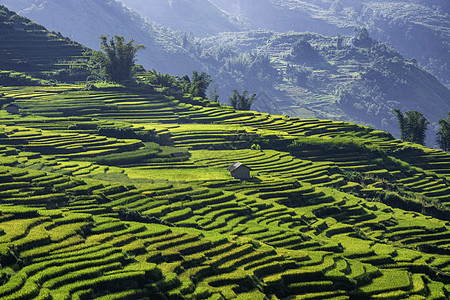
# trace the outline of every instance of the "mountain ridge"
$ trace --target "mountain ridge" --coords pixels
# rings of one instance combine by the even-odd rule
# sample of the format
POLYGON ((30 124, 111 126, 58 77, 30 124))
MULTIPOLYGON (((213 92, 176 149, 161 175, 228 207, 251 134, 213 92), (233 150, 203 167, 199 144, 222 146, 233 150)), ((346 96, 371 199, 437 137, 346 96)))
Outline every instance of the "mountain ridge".
POLYGON ((239 27, 230 21, 231 17, 228 13, 222 10, 208 0, 187 1, 183 0, 171 1, 132 1, 124 0, 123 3, 132 9, 138 11, 142 16, 147 17, 149 21, 160 24, 175 30, 181 30, 188 33, 193 33, 199 36, 211 35, 226 31, 239 31, 239 27), (191 19, 184 19, 192 15, 191 19))

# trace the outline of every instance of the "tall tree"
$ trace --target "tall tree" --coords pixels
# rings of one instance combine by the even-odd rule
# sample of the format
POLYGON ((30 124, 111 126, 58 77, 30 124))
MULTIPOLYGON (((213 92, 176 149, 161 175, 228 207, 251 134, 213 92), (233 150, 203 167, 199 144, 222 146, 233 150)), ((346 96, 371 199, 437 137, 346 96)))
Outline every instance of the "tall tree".
POLYGON ((123 82, 129 80, 133 77, 136 65, 135 64, 136 61, 135 56, 138 51, 146 47, 143 45, 134 45, 134 40, 132 39, 126 43, 123 36, 114 35, 108 43, 108 36, 100 36, 101 42, 101 48, 104 52, 100 59, 101 65, 107 79, 116 82, 123 82))
POLYGON ((366 28, 364 27, 360 27, 362 28, 355 28, 355 32, 356 34, 354 38, 353 37, 353 42, 354 46, 364 48, 369 48, 375 44, 375 42, 370 36, 366 28))
POLYGON ((251 107, 256 100, 256 94, 252 94, 249 98, 247 95, 248 91, 246 89, 242 94, 242 95, 235 89, 231 91, 233 92, 233 93, 231 97, 229 97, 229 103, 234 109, 239 110, 250 110, 251 107))
POLYGON ((449 117, 441 119, 440 119, 438 123, 440 126, 439 130, 436 137, 436 140, 441 149, 445 151, 450 151, 450 112, 448 113, 449 117))
POLYGON ((401 133, 401 139, 404 141, 425 145, 426 132, 429 124, 428 120, 424 117, 422 113, 415 111, 408 111, 404 113, 397 109, 393 110, 397 118, 399 124, 399 128, 401 133))
POLYGON ((213 88, 209 90, 209 92, 208 99, 213 102, 220 102, 219 99, 219 95, 217 89, 218 89, 218 85, 216 83, 213 88))
POLYGON ((300 39, 295 43, 293 44, 291 52, 291 56, 293 61, 298 62, 305 62, 311 60, 315 60, 319 58, 319 56, 317 52, 306 39, 300 39))
POLYGON ((204 72, 200 73, 194 69, 192 72, 192 79, 187 74, 180 78, 181 85, 183 92, 191 94, 194 97, 199 97, 206 98, 206 94, 209 86, 213 81, 210 75, 204 72))

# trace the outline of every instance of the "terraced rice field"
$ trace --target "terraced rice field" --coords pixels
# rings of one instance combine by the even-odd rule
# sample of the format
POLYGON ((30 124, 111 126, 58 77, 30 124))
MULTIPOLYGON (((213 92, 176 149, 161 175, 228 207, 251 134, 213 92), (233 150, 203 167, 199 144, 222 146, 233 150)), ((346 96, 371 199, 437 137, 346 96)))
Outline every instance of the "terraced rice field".
POLYGON ((18 116, 0 112, 0 298, 6 299, 294 299, 447 299, 450 295, 450 210, 448 154, 395 140, 389 134, 354 124, 324 120, 304 120, 258 113, 236 111, 187 96, 174 97, 117 88, 83 92, 77 85, 52 87, 1 88, 2 93, 27 109, 28 115, 18 116), (226 168, 237 160, 251 168, 252 180, 232 179, 226 168), (101 157, 111 160, 137 158, 131 162, 109 165, 101 157))

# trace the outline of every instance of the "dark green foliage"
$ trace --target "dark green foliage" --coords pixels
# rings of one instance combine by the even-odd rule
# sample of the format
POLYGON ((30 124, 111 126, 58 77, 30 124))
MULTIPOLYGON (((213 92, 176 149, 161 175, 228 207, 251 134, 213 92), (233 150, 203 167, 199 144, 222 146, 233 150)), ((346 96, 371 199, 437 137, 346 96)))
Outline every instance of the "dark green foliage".
POLYGON ((199 45, 201 54, 199 58, 208 71, 212 76, 218 85, 218 92, 222 98, 226 96, 229 91, 235 88, 257 90, 271 88, 279 78, 279 73, 275 68, 271 61, 271 57, 261 51, 256 51, 256 48, 251 50, 240 50, 245 48, 238 45, 235 47, 226 45, 228 42, 220 39, 220 37, 215 37, 216 40, 199 45))
POLYGON ((291 60, 298 63, 306 62, 312 60, 316 60, 320 57, 319 56, 317 52, 311 45, 308 41, 304 39, 299 39, 292 47, 291 56, 291 60))
POLYGON ((150 158, 155 158, 161 150, 159 149, 159 145, 155 144, 153 145, 147 145, 143 148, 133 151, 112 154, 95 157, 93 159, 96 163, 104 165, 111 165, 115 166, 122 165, 135 164, 143 161, 150 158))
POLYGON ((402 55, 398 52, 391 46, 387 43, 383 43, 377 42, 379 43, 375 43, 369 48, 371 58, 379 61, 375 61, 375 66, 381 64, 383 60, 396 58, 399 60, 403 60, 403 59, 402 55))
POLYGON ((219 95, 217 90, 218 86, 217 83, 210 91, 208 97, 209 100, 213 102, 220 102, 219 99, 219 95))
POLYGON ((150 130, 144 130, 142 131, 138 130, 134 130, 131 128, 127 128, 114 126, 106 127, 108 126, 103 126, 98 129, 98 133, 105 136, 118 138, 125 139, 138 139, 144 142, 151 142, 157 139, 155 132, 150 130))
MULTIPOLYGON (((2 246, 4 247, 0 248, 0 264, 1 262, 2 266, 6 266, 11 265, 17 262, 17 258, 8 246, 2 246)), ((4 278, 5 273, 0 272, 0 282, 2 282, 4 278)))
POLYGON ((304 67, 292 66, 288 63, 286 70, 286 75, 291 82, 295 83, 299 86, 304 86, 308 83, 310 75, 312 74, 312 70, 309 68, 304 67))
POLYGON ((80 65, 70 64, 67 69, 62 69, 58 70, 53 74, 52 75, 53 78, 59 81, 65 82, 84 81, 91 75, 91 73, 89 69, 86 65, 80 65))
POLYGON ((397 118, 401 135, 401 139, 404 141, 415 143, 422 145, 425 145, 426 131, 429 123, 422 113, 415 111, 408 111, 403 114, 398 108, 393 110, 397 118))
POLYGON ((200 73, 194 69, 192 72, 192 79, 188 75, 184 75, 180 80, 180 84, 183 91, 185 93, 191 94, 193 97, 197 97, 206 98, 206 93, 210 84, 212 83, 212 79, 210 75, 209 75, 204 72, 200 73))
POLYGON ((12 11, 11 11, 6 7, 2 5, 0 5, 0 22, 4 23, 0 28, 4 26, 7 28, 11 28, 14 24, 22 24, 24 25, 26 29, 30 29, 45 30, 44 26, 39 25, 24 17, 18 15, 12 11))
POLYGON ((148 163, 174 162, 179 161, 184 161, 189 159, 188 153, 185 155, 177 157, 172 155, 174 153, 180 153, 179 149, 173 147, 165 146, 160 147, 160 145, 153 143, 144 143, 144 147, 133 151, 129 151, 98 156, 92 158, 88 158, 84 160, 91 161, 95 161, 97 164, 115 166, 123 166, 140 165, 148 163))
POLYGON ((256 94, 254 94, 249 97, 247 95, 248 91, 246 90, 241 94, 235 89, 231 92, 233 92, 232 96, 228 99, 229 103, 234 109, 241 110, 250 110, 251 107, 256 100, 256 94))
POLYGON ((90 73, 90 74, 86 79, 87 82, 92 82, 92 84, 96 82, 97 81, 106 81, 105 75, 104 71, 102 67, 102 63, 105 58, 105 54, 100 51, 98 51, 93 50, 87 54, 90 54, 90 58, 88 62, 87 63, 87 67, 90 73))
POLYGON ((337 40, 337 47, 336 45, 337 50, 341 50, 343 46, 344 38, 342 35, 338 35, 337 40))
POLYGON ((22 73, 6 71, 0 71, 0 85, 5 86, 22 86, 20 85, 37 86, 42 84, 40 83, 42 83, 40 79, 33 78, 22 73))
POLYGON ((366 48, 370 48, 375 42, 369 35, 369 34, 366 28, 364 27, 354 30, 356 31, 356 34, 353 40, 353 44, 357 47, 366 48))
POLYGON ((269 56, 255 51, 253 52, 235 53, 227 57, 222 58, 219 63, 224 65, 219 68, 220 73, 218 77, 222 80, 215 80, 221 82, 224 80, 229 83, 233 83, 233 85, 245 83, 257 86, 262 85, 266 88, 269 83, 272 85, 278 80, 278 72, 272 64, 269 56))
POLYGON ((299 151, 308 150, 316 150, 320 149, 321 153, 334 153, 344 151, 357 151, 361 154, 385 155, 384 151, 380 148, 375 145, 370 144, 365 142, 361 140, 344 137, 335 137, 332 139, 326 139, 315 137, 307 138, 299 138, 293 141, 288 147, 294 153, 299 150, 299 151))
POLYGON ((98 57, 103 70, 108 79, 115 82, 123 82, 129 80, 133 77, 135 69, 135 56, 138 51, 146 48, 142 45, 134 45, 134 41, 133 39, 126 43, 123 36, 114 35, 108 43, 108 36, 101 36, 101 48, 104 52, 104 54, 98 57))
POLYGON ((144 75, 142 79, 143 82, 151 84, 156 86, 169 88, 174 87, 177 85, 177 81, 175 76, 172 76, 166 73, 167 74, 163 74, 159 72, 158 72, 154 69, 150 70, 152 71, 147 71, 144 75))
MULTIPOLYGON (((444 118, 439 120, 439 122, 438 122, 440 126, 439 130, 437 134, 436 140, 440 148, 445 151, 450 151, 450 118, 444 118)), ((450 112, 449 115, 450 117, 450 112)))

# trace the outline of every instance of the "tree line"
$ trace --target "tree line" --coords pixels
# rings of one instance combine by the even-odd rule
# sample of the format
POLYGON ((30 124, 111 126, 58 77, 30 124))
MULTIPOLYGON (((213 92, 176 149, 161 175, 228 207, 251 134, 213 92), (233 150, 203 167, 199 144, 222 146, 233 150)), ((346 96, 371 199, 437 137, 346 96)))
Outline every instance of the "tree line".
MULTIPOLYGON (((416 143, 421 145, 425 145, 426 132, 430 123, 423 115, 423 114, 417 111, 409 111, 403 112, 395 108, 393 111, 397 118, 401 136, 402 140, 407 142, 416 143)), ((439 129, 436 135, 436 141, 440 148, 445 151, 450 151, 450 111, 447 118, 443 118, 438 121, 439 129)))
MULTIPOLYGON (((91 66, 93 77, 97 79, 105 79, 109 81, 125 84, 132 82, 135 74, 139 70, 144 69, 136 64, 136 53, 141 50, 145 49, 145 45, 135 45, 133 39, 126 43, 123 36, 114 35, 108 42, 108 36, 100 36, 102 51, 94 51, 91 60, 91 66)), ((187 75, 180 77, 172 76, 168 74, 162 74, 154 70, 146 72, 146 82, 170 89, 172 88, 191 95, 194 97, 208 98, 215 102, 219 102, 219 97, 217 91, 217 85, 210 91, 210 96, 207 96, 208 89, 213 81, 210 75, 193 70, 191 78, 187 75)), ((256 100, 256 94, 248 95, 248 91, 244 90, 241 95, 235 88, 228 99, 228 103, 235 109, 240 110, 250 110, 252 105, 256 100)))

